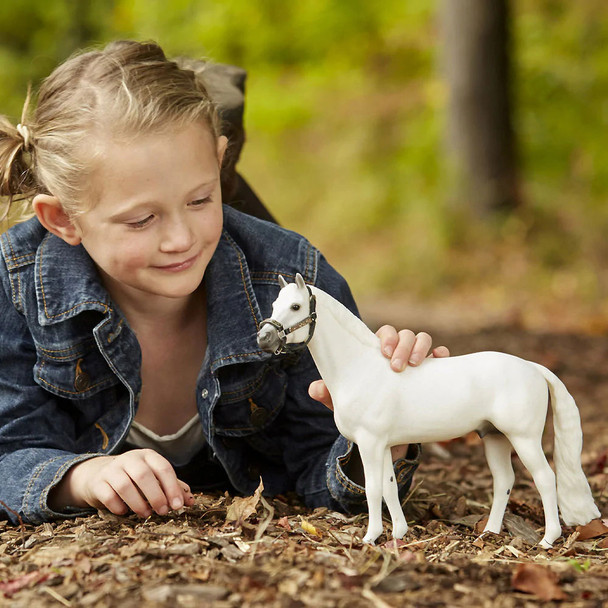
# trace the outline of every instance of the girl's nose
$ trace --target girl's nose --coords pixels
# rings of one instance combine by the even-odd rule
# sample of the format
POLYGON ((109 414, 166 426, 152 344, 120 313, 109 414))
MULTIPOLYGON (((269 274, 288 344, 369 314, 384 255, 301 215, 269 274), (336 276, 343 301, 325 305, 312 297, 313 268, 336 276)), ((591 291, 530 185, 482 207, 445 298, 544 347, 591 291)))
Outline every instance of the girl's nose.
POLYGON ((192 246, 195 240, 194 234, 191 228, 188 224, 185 218, 174 218, 170 221, 167 221, 162 236, 160 247, 161 251, 166 252, 184 252, 189 250, 192 246))

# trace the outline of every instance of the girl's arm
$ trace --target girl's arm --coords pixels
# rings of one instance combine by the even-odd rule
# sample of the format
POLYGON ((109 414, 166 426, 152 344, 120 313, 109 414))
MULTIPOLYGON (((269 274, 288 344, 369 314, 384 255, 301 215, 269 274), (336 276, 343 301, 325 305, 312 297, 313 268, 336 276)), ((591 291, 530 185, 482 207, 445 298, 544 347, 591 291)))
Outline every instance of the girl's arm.
POLYGON ((187 485, 178 480, 170 463, 159 455, 148 450, 138 450, 115 456, 96 453, 80 453, 77 444, 78 421, 74 412, 64 401, 43 389, 34 379, 37 356, 35 344, 24 317, 16 308, 8 294, 10 286, 4 283, 0 274, 0 481, 0 516, 17 523, 20 517, 25 522, 38 523, 52 519, 85 513, 87 509, 104 507, 117 514, 125 513, 129 508, 145 517, 153 507, 159 514, 177 505, 191 504, 192 500, 187 485))

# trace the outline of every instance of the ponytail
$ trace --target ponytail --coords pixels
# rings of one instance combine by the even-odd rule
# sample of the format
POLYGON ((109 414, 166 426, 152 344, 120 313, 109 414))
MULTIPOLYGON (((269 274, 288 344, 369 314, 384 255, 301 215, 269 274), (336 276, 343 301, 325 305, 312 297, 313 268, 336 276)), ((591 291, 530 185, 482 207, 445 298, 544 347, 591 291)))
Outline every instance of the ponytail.
POLYGON ((13 202, 29 198, 33 196, 38 188, 32 168, 35 156, 34 149, 34 139, 31 129, 25 124, 30 96, 30 90, 27 95, 20 123, 16 127, 4 116, 0 116, 0 195, 5 201, 5 209, 0 214, 0 221, 4 220, 8 215, 13 202))

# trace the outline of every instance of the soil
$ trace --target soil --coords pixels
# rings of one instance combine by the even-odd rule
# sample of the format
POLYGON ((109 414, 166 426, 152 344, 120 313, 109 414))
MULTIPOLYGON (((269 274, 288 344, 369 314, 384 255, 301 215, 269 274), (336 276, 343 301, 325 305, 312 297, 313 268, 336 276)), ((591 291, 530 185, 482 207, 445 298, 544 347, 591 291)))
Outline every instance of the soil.
MULTIPOLYGON (((134 607, 144 606, 301 607, 473 606, 478 607, 577 606, 608 607, 608 519, 577 528, 564 527, 563 536, 549 551, 537 547, 544 521, 539 497, 527 472, 514 456, 516 479, 502 534, 478 537, 491 503, 491 478, 476 434, 444 444, 427 446, 411 493, 404 506, 411 529, 402 541, 391 541, 389 520, 385 521, 385 533, 374 547, 362 543, 367 516, 350 516, 322 509, 308 510, 294 496, 237 498, 225 495, 196 495, 196 505, 165 517, 155 516, 143 521, 134 516, 118 517, 103 511, 85 518, 33 526, 15 526, 0 521, 0 606, 27 607, 47 606, 134 607)), ((442 334, 439 339, 456 354, 481 350, 501 350, 540 362, 558 373, 578 402, 584 430, 583 465, 602 515, 608 514, 608 425, 605 405, 608 400, 608 341, 600 336, 531 333, 512 327, 459 335, 442 334)), ((544 442, 547 455, 552 456, 552 434, 548 423, 544 442)))

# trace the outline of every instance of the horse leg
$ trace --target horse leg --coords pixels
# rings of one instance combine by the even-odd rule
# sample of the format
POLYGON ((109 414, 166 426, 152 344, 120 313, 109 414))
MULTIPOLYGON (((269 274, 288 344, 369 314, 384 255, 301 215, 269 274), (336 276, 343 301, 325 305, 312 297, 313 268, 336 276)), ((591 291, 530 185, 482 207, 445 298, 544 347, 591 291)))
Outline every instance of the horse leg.
POLYGON ((374 437, 367 437, 362 441, 357 442, 364 469, 365 485, 365 490, 368 506, 368 527, 363 542, 373 544, 383 531, 382 515, 383 463, 383 455, 384 447, 374 437))
POLYGON ((391 515, 393 531, 393 537, 400 540, 407 533, 408 527, 407 522, 400 503, 390 447, 385 450, 384 456, 383 477, 383 496, 391 515))
POLYGON ((500 533, 506 508, 514 481, 514 474, 511 459, 511 445, 507 438, 501 433, 490 433, 483 437, 486 458, 493 478, 493 501, 489 517, 484 532, 500 533))
POLYGON ((512 444, 522 462, 531 474, 542 500, 545 519, 545 535, 539 544, 544 548, 551 548, 553 543, 561 534, 561 529, 558 512, 555 474, 548 463, 541 446, 541 437, 534 438, 518 436, 520 437, 511 437, 512 444))

